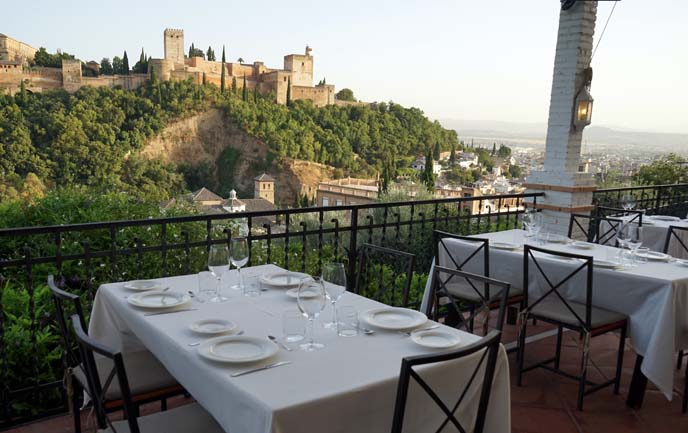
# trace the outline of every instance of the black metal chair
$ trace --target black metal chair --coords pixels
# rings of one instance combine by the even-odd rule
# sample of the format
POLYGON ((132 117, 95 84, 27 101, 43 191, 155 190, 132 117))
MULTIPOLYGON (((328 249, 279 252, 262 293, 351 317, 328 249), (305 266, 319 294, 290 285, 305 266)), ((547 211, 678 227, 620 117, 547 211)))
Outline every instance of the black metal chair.
POLYGON ((194 431, 212 433, 220 433, 224 431, 212 417, 201 406, 196 403, 185 405, 178 408, 142 417, 139 416, 138 406, 139 402, 135 401, 129 383, 124 360, 121 352, 114 351, 88 336, 83 327, 79 317, 76 313, 71 318, 74 331, 86 374, 89 393, 92 398, 97 421, 102 428, 101 433, 178 433, 194 431), (109 388, 117 384, 118 392, 121 396, 121 405, 124 411, 125 421, 111 421, 108 416, 109 409, 107 393, 109 388), (94 354, 98 354, 109 361, 112 365, 103 378, 101 364, 96 361, 94 354))
POLYGON ((628 223, 636 223, 642 226, 643 218, 645 214, 645 210, 635 210, 611 207, 603 206, 596 206, 596 216, 603 218, 613 218, 620 219, 621 217, 630 216, 626 221, 628 223))
MULTIPOLYGON (((489 239, 470 237, 434 230, 433 235, 434 257, 436 266, 470 272, 471 278, 456 278, 450 277, 446 283, 448 293, 455 308, 450 308, 446 320, 448 324, 453 326, 462 321, 464 312, 458 308, 458 303, 467 307, 469 315, 469 332, 473 332, 474 318, 482 311, 488 312, 499 307, 502 288, 506 287, 509 291, 506 303, 507 307, 513 305, 521 305, 523 298, 522 289, 511 287, 506 283, 494 279, 492 284, 481 280, 482 290, 475 286, 475 282, 478 282, 477 275, 481 275, 489 281, 490 271, 489 239), (460 257, 451 251, 446 241, 454 239, 468 244, 475 245, 475 249, 460 257), (443 256, 447 257, 449 261, 442 260, 443 256)), ((501 322, 498 329, 502 329, 501 322)), ((437 301, 441 303, 439 297, 437 301)))
POLYGON ((616 245, 616 234, 620 226, 624 224, 624 220, 617 218, 602 216, 596 216, 581 214, 571 214, 568 229, 568 238, 576 240, 580 240, 603 245, 616 245), (605 225, 601 224, 604 222, 608 223, 605 225))
MULTIPOLYGON (((53 275, 49 275, 47 281, 55 305, 56 317, 65 355, 63 359, 65 371, 65 385, 72 413, 75 433, 81 432, 81 421, 79 408, 81 404, 81 391, 86 390, 90 395, 86 373, 70 328, 67 323, 68 309, 72 310, 82 329, 86 329, 86 323, 82 305, 79 296, 58 288, 53 275)), ((142 368, 135 368, 134 386, 132 390, 135 394, 134 400, 136 409, 141 404, 157 401, 161 401, 161 410, 166 410, 166 399, 186 392, 150 352, 143 351, 128 355, 126 361, 128 365, 142 368)), ((117 411, 123 408, 122 396, 117 387, 113 387, 107 394, 108 399, 106 405, 108 411, 117 411)), ((109 368, 108 361, 102 357, 98 359, 98 368, 104 372, 109 368)))
POLYGON ((421 355, 402 359, 391 433, 401 433, 403 428, 407 403, 408 393, 411 377, 415 380, 441 410, 445 416, 444 420, 438 419, 438 428, 429 428, 428 431, 441 432, 448 425, 461 432, 471 431, 477 433, 482 433, 484 429, 499 348, 501 333, 494 330, 480 340, 470 345, 451 351, 434 354, 421 355), (459 392, 457 403, 447 405, 413 367, 465 358, 483 351, 464 389, 459 392), (454 414, 461 404, 473 398, 465 399, 471 389, 476 386, 480 388, 477 412, 474 424, 471 429, 468 425, 464 427, 454 414), (484 374, 480 375, 480 369, 484 367, 484 374), (482 379, 482 383, 476 383, 476 379, 482 379))
MULTIPOLYGON (((524 245, 524 281, 525 309, 521 312, 519 338, 519 348, 517 374, 517 384, 521 387, 523 372, 539 367, 543 368, 578 381, 579 385, 577 407, 582 410, 584 396, 610 385, 614 384, 614 393, 618 394, 621 376, 624 346, 628 321, 628 317, 620 313, 592 306, 593 290, 593 261, 592 257, 554 251, 528 245, 524 245), (617 359, 617 366, 615 378, 599 384, 587 380, 587 366, 590 338, 617 330, 621 333, 617 359), (524 368, 527 320, 531 317, 557 326, 557 339, 554 357, 524 368), (580 376, 573 375, 559 369, 563 328, 578 332, 583 340, 583 350, 580 376), (576 284, 575 277, 584 276, 585 299, 583 303, 569 300, 560 290, 568 284, 576 284), (557 258, 577 261, 575 269, 553 283, 551 266, 557 262, 557 258), (530 276, 544 280, 542 295, 532 301, 529 298, 535 287, 530 276), (543 255, 550 257, 544 260, 543 255), (535 269, 531 274, 532 265, 535 269)), ((558 267, 563 266, 563 262, 559 260, 558 267)))
MULTIPOLYGON (((359 255, 359 268, 356 278, 355 293, 373 299, 391 306, 402 307, 409 307, 409 293, 412 280, 415 255, 392 249, 369 244, 364 244, 361 248, 359 255)), ((410 306, 418 309, 418 304, 410 306)))
MULTIPOLYGON (((447 308, 458 318, 457 322, 449 325, 473 334, 474 329, 473 322, 476 315, 482 310, 488 313, 492 310, 498 310, 497 319, 495 329, 501 332, 503 328, 505 314, 510 296, 510 284, 505 282, 459 270, 439 266, 435 266, 431 278, 431 288, 430 301, 424 313, 433 320, 437 321, 440 316, 440 300, 446 300, 442 307, 447 308), (460 305, 461 300, 454 295, 452 289, 448 284, 453 280, 459 280, 474 289, 483 302, 481 310, 474 310, 470 312, 467 318, 465 312, 460 305), (491 295, 491 291, 496 292, 497 296, 491 295)), ((489 313, 487 314, 483 323, 483 332, 486 336, 488 332, 489 313)))

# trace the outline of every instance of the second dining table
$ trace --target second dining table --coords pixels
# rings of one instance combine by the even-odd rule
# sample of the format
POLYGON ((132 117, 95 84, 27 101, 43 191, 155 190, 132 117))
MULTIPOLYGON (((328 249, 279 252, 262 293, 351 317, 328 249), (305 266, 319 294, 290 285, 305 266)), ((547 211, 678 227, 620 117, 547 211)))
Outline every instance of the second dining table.
MULTIPOLYGON (((270 361, 290 361, 289 365, 239 377, 231 377, 232 373, 254 366, 223 364, 210 361, 200 356, 197 347, 188 346, 200 338, 188 328, 193 322, 208 318, 223 318, 234 322, 248 335, 265 338, 269 335, 282 336, 282 315, 285 310, 296 310, 296 301, 282 290, 270 289, 255 297, 242 296, 240 291, 225 290, 229 300, 223 303, 199 302, 194 298, 192 308, 178 313, 151 315, 130 305, 126 298, 132 295, 121 282, 102 285, 96 295, 89 330, 90 335, 114 349, 126 352, 149 350, 227 432, 236 433, 381 432, 390 430, 401 361, 403 357, 431 353, 432 349, 420 347, 398 332, 380 330, 371 335, 339 337, 335 331, 316 326, 316 340, 327 346, 316 352, 280 350, 270 361)), ((459 399, 457 393, 469 380, 476 357, 472 357, 424 367, 421 374, 449 403, 459 399)), ((486 432, 510 432, 510 406, 508 361, 503 346, 499 352, 487 419, 486 432)), ((415 385, 410 388, 406 431, 420 433, 443 419, 440 409, 415 385)), ((161 285, 179 293, 194 292, 198 284, 197 274, 157 279, 161 285)), ((383 305, 347 291, 337 304, 352 306, 360 313, 383 305)), ((260 277, 283 270, 275 265, 260 265, 242 270, 245 283, 250 284, 260 277)), ((469 423, 471 410, 477 406, 478 383, 469 388, 466 407, 457 416, 469 423)), ((480 337, 461 332, 461 346, 477 341, 480 337)), ((237 271, 229 271, 228 285, 237 281, 237 271)), ((327 320, 332 309, 326 309, 323 314, 327 320)))

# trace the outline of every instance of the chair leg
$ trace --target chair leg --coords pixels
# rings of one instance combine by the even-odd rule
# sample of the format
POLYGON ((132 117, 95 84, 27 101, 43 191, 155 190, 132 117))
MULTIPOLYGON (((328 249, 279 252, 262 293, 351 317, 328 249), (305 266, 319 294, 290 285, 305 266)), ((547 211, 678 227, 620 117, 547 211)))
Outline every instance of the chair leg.
POLYGON ((685 375, 685 381, 682 406, 682 411, 684 414, 688 412, 688 366, 687 364, 685 375))
POLYGON ((614 390, 614 394, 619 394, 620 383, 623 363, 625 343, 626 334, 627 330, 627 325, 621 328, 620 336, 619 351, 617 357, 617 365, 615 379, 614 390))
POLYGON ((82 392, 81 386, 77 382, 77 380, 73 378, 72 380, 73 386, 71 400, 73 420, 75 433, 81 433, 81 426, 80 395, 82 392))
POLYGON ((685 351, 679 351, 677 358, 677 364, 676 369, 679 370, 681 369, 683 360, 684 352, 685 351))
POLYGON ((583 406, 583 400, 585 393, 585 388, 587 376, 587 357, 586 348, 583 349, 581 364, 581 375, 579 379, 579 384, 577 406, 578 410, 582 412, 583 406))
POLYGON ((525 345, 527 325, 527 321, 528 320, 524 319, 519 332, 518 342, 517 363, 517 385, 522 387, 522 378, 524 365, 525 351, 525 345))
POLYGON ((559 326, 557 331, 556 352, 554 366, 555 369, 559 369, 560 364, 560 360, 562 341, 563 327, 559 326))

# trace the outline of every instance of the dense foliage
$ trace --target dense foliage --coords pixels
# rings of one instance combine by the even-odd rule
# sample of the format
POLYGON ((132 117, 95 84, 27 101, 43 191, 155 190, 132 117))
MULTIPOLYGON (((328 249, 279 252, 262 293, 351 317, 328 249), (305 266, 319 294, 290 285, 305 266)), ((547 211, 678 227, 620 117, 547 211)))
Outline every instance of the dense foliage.
POLYGON ((648 165, 642 166, 639 170, 636 176, 636 182, 641 185, 659 185, 679 183, 688 181, 688 167, 684 158, 672 153, 659 159, 648 165))

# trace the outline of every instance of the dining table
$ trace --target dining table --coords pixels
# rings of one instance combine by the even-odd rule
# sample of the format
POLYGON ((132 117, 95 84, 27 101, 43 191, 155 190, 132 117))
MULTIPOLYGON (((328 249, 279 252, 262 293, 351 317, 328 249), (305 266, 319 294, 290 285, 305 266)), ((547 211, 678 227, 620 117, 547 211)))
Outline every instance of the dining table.
MULTIPOLYGON (((668 400, 672 399, 675 368, 675 355, 678 350, 688 347, 688 267, 685 262, 668 257, 664 260, 649 260, 643 263, 631 263, 626 256, 625 263, 611 268, 594 265, 595 261, 612 262, 619 261, 619 249, 611 246, 582 242, 574 242, 563 236, 552 236, 553 242, 547 242, 526 236, 526 232, 522 230, 509 230, 498 232, 479 234, 472 237, 489 240, 490 277, 510 283, 512 287, 523 288, 524 245, 529 244, 552 250, 593 257, 593 284, 592 305, 625 314, 629 317, 629 330, 630 344, 638 356, 636 370, 635 385, 640 385, 632 390, 633 399, 638 399, 636 392, 644 392, 643 378, 651 380, 668 400)), ((456 258, 465 257, 476 249, 476 243, 448 238, 443 241, 447 248, 439 248, 439 263, 443 266, 450 266, 449 254, 456 258)), ((539 258, 552 273, 553 283, 557 282, 555 274, 563 278, 580 265, 580 261, 556 259, 554 255, 539 258)), ((585 273, 580 273, 561 287, 559 292, 571 300, 585 303, 585 273)), ((539 295, 547 287, 538 272, 534 271, 530 273, 529 295, 539 295)), ((484 273, 482 254, 477 254, 464 267, 465 272, 484 273)), ((424 294, 421 310, 430 302, 430 284, 429 281, 424 294)))
MULTIPOLYGON (((339 336, 335 330, 323 328, 322 322, 330 320, 333 312, 329 303, 315 323, 315 340, 326 345, 322 350, 307 352, 281 340, 279 349, 270 359, 252 363, 240 364, 216 362, 201 356, 197 342, 209 340, 194 333, 189 327, 199 320, 213 318, 231 321, 246 335, 266 339, 270 336, 282 338, 283 313, 298 310, 297 301, 282 289, 259 283, 261 277, 285 271, 276 265, 269 264, 242 268, 244 284, 260 284, 259 296, 247 296, 229 287, 238 281, 237 270, 230 270, 223 279, 225 302, 201 302, 198 296, 199 278, 196 274, 154 279, 169 292, 194 295, 189 304, 155 315, 144 309, 131 305, 128 299, 136 293, 126 288, 126 282, 104 284, 97 290, 89 326, 89 334, 111 348, 125 353, 148 350, 157 358, 198 403, 208 411, 227 433, 390 432, 402 358, 439 351, 418 345, 406 334, 396 331, 367 327, 362 320, 360 330, 375 329, 349 337, 339 336), (231 374, 273 362, 288 362, 282 366, 236 377, 231 374)), ((460 390, 470 383, 465 399, 455 414, 465 426, 473 422, 482 376, 471 382, 471 374, 478 361, 478 353, 467 357, 420 367, 418 372, 451 408, 458 398, 460 390)), ((500 346, 488 409, 485 432, 511 432, 509 366, 505 350, 500 346)), ((438 406, 412 380, 405 418, 405 432, 434 431, 445 418, 438 406)), ((361 318, 365 312, 386 305, 346 291, 336 305, 353 307, 361 318)), ((451 328, 460 338, 457 348, 477 341, 480 337, 451 328)), ((454 431, 450 423, 445 430, 454 431)))
MULTIPOLYGON (((644 215, 642 219, 641 238, 642 246, 657 252, 664 252, 665 245, 669 228, 673 226, 688 228, 688 220, 678 218, 678 217, 663 215, 644 215)), ((688 259, 688 253, 675 238, 670 243, 667 253, 676 258, 684 259, 688 259)), ((601 219, 599 233, 605 233, 611 228, 610 224, 607 220, 601 219)), ((677 234, 686 245, 688 245, 688 231, 678 231, 677 234)), ((637 216, 626 216, 617 218, 627 221, 637 222, 637 216)))

